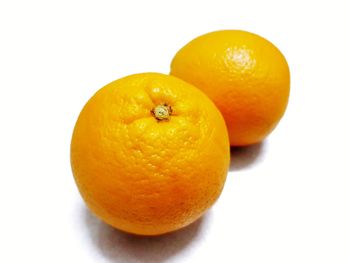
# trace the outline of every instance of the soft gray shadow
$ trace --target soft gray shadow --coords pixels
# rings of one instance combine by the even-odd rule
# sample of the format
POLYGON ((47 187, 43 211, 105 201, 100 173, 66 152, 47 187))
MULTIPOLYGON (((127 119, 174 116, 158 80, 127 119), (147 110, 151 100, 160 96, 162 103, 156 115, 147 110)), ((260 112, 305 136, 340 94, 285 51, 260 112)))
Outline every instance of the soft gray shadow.
POLYGON ((146 263, 150 262, 155 263, 165 262, 183 250, 200 236, 201 229, 206 216, 204 216, 190 225, 180 230, 171 233, 153 237, 146 237, 129 234, 115 229, 104 223, 91 214, 87 208, 84 208, 83 214, 85 223, 92 241, 92 242, 98 251, 100 253, 111 262, 116 263, 146 263))
POLYGON ((236 171, 241 170, 247 168, 251 166, 259 160, 262 155, 264 151, 264 142, 244 147, 231 147, 230 152, 231 150, 231 156, 230 171, 236 171))

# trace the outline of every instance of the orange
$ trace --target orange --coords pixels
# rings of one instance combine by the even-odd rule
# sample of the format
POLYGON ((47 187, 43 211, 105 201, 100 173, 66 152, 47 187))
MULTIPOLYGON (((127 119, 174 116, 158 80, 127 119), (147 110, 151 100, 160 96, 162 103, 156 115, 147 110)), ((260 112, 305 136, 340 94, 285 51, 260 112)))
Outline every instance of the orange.
POLYGON ((85 105, 76 123, 71 142, 71 163, 74 176, 80 192, 88 207, 102 220, 120 230, 141 235, 157 235, 176 230, 194 222, 217 200, 224 186, 230 158, 228 134, 223 117, 209 98, 197 88, 175 77, 156 73, 145 73, 129 76, 113 82, 99 90, 85 105))
POLYGON ((171 74, 180 78, 196 86, 205 92, 214 102, 224 116, 229 134, 231 146, 242 146, 260 142, 275 128, 285 111, 288 101, 290 86, 290 76, 288 64, 280 51, 269 41, 255 34, 237 30, 225 30, 205 34, 193 40, 183 47, 175 56, 171 65, 171 74))

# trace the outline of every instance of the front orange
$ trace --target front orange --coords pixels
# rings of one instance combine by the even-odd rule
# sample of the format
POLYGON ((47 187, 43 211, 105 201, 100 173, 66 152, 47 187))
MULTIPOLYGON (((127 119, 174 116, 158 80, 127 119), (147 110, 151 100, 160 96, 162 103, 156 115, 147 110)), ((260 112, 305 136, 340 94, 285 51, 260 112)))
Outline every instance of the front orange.
POLYGON ((197 88, 174 77, 155 73, 147 73, 129 76, 111 83, 98 91, 87 103, 80 114, 74 130, 71 145, 71 163, 74 176, 81 194, 89 208, 100 218, 110 225, 127 232, 143 235, 156 235, 176 230, 190 224, 201 216, 218 198, 224 186, 230 158, 228 136, 223 118, 213 103, 197 88))

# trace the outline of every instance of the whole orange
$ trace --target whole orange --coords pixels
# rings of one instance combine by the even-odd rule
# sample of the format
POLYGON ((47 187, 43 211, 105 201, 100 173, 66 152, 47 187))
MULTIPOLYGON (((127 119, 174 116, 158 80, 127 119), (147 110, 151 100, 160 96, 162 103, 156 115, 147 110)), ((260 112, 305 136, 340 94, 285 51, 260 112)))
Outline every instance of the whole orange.
POLYGON ((290 86, 290 74, 288 65, 282 53, 269 41, 255 34, 237 30, 225 30, 205 34, 193 40, 183 47, 175 56, 171 65, 171 74, 193 84, 202 90, 213 100, 224 116, 229 134, 231 146, 242 146, 257 143, 263 140, 275 127, 284 114, 288 102, 290 86))
POLYGON ((155 73, 145 73, 129 76, 113 82, 99 90, 87 103, 80 114, 73 133, 71 145, 71 163, 74 176, 80 192, 88 207, 100 218, 114 227, 127 232, 143 235, 156 235, 176 230, 194 222, 212 205, 219 196, 224 186, 230 158, 228 134, 223 117, 208 97, 198 89, 183 81, 171 76, 155 73))

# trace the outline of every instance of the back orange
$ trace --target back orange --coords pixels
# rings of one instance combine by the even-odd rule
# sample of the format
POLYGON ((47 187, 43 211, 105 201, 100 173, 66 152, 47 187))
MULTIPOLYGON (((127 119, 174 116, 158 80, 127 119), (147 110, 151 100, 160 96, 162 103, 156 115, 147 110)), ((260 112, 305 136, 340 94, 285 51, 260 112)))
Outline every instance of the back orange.
POLYGON ((177 230, 195 221, 214 203, 223 189, 230 158, 228 135, 223 117, 213 103, 201 91, 189 84, 175 77, 154 73, 147 73, 134 75, 112 82, 97 92, 87 103, 80 114, 74 130, 71 146, 71 161, 73 173, 80 192, 89 208, 99 217, 107 223, 121 230, 142 235, 155 235, 177 230))
POLYGON ((193 84, 202 90, 213 100, 224 116, 228 129, 231 145, 238 146, 253 144, 261 141, 274 129, 284 113, 288 102, 290 83, 289 67, 283 55, 272 43, 257 35, 248 32, 236 30, 225 30, 205 34, 193 40, 183 47, 175 56, 171 65, 171 74, 193 84))

